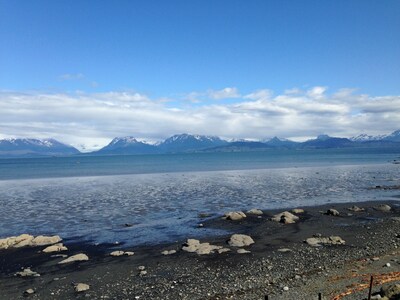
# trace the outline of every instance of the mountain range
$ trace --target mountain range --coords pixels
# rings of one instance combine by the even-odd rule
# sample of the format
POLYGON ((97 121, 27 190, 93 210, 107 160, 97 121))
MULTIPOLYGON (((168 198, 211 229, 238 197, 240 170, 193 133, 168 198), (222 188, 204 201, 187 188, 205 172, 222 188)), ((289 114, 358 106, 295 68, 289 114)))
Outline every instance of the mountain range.
POLYGON ((77 149, 71 146, 62 143, 54 139, 12 139, 4 139, 0 140, 0 157, 21 157, 44 156, 62 156, 75 155, 80 153, 77 149))
MULTIPOLYGON (((157 144, 150 144, 136 139, 130 136, 126 137, 114 138, 108 145, 97 151, 89 153, 85 153, 85 155, 124 155, 147 154, 180 153, 205 152, 229 152, 252 151, 260 151, 268 149, 316 149, 339 148, 357 148, 388 147, 395 148, 400 150, 400 130, 397 130, 387 135, 374 136, 363 134, 350 138, 333 137, 326 135, 320 135, 316 138, 303 142, 296 142, 289 140, 276 137, 261 141, 237 140, 227 141, 215 136, 180 134, 174 135, 157 144)), ((65 156, 82 154, 75 148, 52 139, 4 139, 0 141, 0 157, 21 157, 44 156, 65 156)))

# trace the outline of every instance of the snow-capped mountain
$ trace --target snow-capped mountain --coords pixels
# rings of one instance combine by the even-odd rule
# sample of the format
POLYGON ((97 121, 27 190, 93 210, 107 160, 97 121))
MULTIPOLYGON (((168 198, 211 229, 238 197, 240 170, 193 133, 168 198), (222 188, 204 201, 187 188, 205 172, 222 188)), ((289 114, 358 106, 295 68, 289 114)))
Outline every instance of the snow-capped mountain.
POLYGON ((388 135, 383 138, 383 140, 394 142, 400 142, 400 130, 397 130, 388 135))
POLYGON ((215 136, 195 135, 185 134, 180 134, 178 135, 174 135, 167 139, 163 142, 158 145, 159 149, 164 152, 183 152, 194 151, 209 148, 220 146, 228 144, 228 142, 219 138, 215 136))
POLYGON ((387 135, 383 135, 373 136, 364 133, 354 137, 351 137, 350 140, 357 142, 375 141, 381 140, 387 137, 387 135))
POLYGON ((364 133, 354 137, 350 138, 350 140, 357 142, 361 142, 380 141, 385 141, 396 142, 400 142, 400 130, 396 130, 390 134, 373 136, 374 135, 369 135, 364 133))
POLYGON ((57 156, 78 154, 79 152, 76 148, 62 143, 54 139, 39 139, 17 138, 9 138, 0 140, 0 156, 10 156, 14 157, 21 156, 57 156))
POLYGON ((115 138, 106 146, 99 150, 94 153, 98 154, 102 154, 106 155, 111 154, 154 154, 159 152, 156 146, 148 144, 144 142, 139 141, 133 137, 128 136, 126 137, 121 137, 115 138))

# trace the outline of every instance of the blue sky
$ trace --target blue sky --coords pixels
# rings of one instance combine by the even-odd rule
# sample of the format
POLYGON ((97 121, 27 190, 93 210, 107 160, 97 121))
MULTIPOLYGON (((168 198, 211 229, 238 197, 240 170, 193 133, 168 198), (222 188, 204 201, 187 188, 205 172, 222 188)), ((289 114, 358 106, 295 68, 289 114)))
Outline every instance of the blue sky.
MULTIPOLYGON (((89 98, 120 93, 139 94, 147 100, 163 104, 164 109, 182 109, 193 115, 195 109, 211 107, 216 101, 226 109, 232 109, 231 105, 258 100, 247 96, 261 90, 277 97, 297 89, 306 94, 315 87, 323 87, 325 96, 330 98, 341 89, 355 89, 357 95, 367 94, 370 98, 400 95, 400 1, 339 0, 333 1, 310 0, 242 1, 148 1, 0 1, 0 89, 3 94, 1 101, 13 93, 28 96, 35 102, 39 94, 50 97, 55 94, 78 98, 84 93, 89 98)), ((0 136, 20 135, 9 130, 18 125, 17 115, 11 124, 0 121, 0 136)), ((137 125, 131 134, 156 139, 168 134, 145 133, 137 125)), ((283 136, 305 136, 304 132, 281 131, 283 136)), ((60 135, 56 132, 36 131, 41 136, 60 135)), ((169 130, 185 131, 186 127, 173 125, 169 130)), ((352 107, 349 117, 361 108, 352 107)), ((393 125, 386 125, 381 130, 392 129, 393 125)), ((389 118, 389 124, 394 124, 397 119, 389 118)), ((197 131, 208 131, 200 126, 197 131)), ((260 125, 263 131, 271 130, 260 125)), ((34 125, 30 134, 35 135, 34 125)), ((39 121, 27 119, 33 124, 39 121)), ((121 129, 121 134, 129 133, 121 129)))

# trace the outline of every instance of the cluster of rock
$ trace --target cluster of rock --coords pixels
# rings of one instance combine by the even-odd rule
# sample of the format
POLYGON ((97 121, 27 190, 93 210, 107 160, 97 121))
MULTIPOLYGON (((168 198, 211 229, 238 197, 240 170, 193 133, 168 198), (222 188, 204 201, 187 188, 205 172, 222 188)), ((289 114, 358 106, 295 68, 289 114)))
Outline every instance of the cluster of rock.
POLYGON ((309 238, 308 237, 305 241, 308 245, 316 247, 324 245, 343 245, 346 243, 345 242, 341 237, 337 236, 321 237, 323 236, 317 235, 316 236, 309 238))
POLYGON ((361 212, 366 210, 363 208, 361 208, 359 207, 355 205, 347 209, 354 212, 361 212))
POLYGON ((209 243, 200 243, 200 241, 195 239, 188 239, 187 241, 182 248, 182 250, 187 252, 196 253, 200 255, 204 255, 213 253, 216 251, 220 252, 221 250, 225 252, 224 247, 220 246, 212 245, 209 243))
MULTIPOLYGON (((200 255, 204 255, 211 254, 217 252, 220 254, 231 251, 231 249, 222 246, 212 245, 209 243, 202 243, 198 240, 194 239, 188 239, 184 245, 183 244, 182 250, 187 252, 196 253, 200 255)), ((246 247, 251 245, 255 243, 253 239, 250 236, 242 234, 233 234, 227 242, 229 246, 239 248, 236 252, 240 254, 245 253, 251 253, 247 250, 241 248, 246 247)), ((168 256, 167 250, 161 253, 168 256)), ((169 251, 173 251, 177 252, 174 249, 169 251)))
POLYGON ((23 235, 8 237, 9 238, 0 239, 0 249, 16 248, 27 247, 27 246, 32 247, 43 246, 55 244, 61 241, 62 240, 58 235, 52 236, 44 236, 40 235, 35 237, 31 235, 27 234, 21 234, 23 235))
POLYGON ((161 252, 161 254, 166 255, 171 255, 176 253, 177 251, 173 249, 171 250, 165 250, 161 252))
POLYGON ((134 252, 130 251, 125 251, 117 250, 119 251, 114 251, 110 253, 110 256, 116 257, 123 256, 130 256, 134 255, 134 252))
POLYGON ((400 299, 400 284, 393 284, 381 288, 381 289, 378 295, 373 296, 371 299, 391 300, 400 299))

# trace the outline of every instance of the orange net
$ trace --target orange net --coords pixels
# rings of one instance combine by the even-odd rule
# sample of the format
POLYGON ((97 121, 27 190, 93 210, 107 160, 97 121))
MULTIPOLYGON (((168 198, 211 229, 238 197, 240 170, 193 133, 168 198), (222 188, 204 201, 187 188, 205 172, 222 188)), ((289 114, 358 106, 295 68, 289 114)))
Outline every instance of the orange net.
POLYGON ((335 281, 343 279, 361 277, 361 283, 356 283, 349 286, 347 290, 331 298, 331 300, 339 300, 346 296, 369 288, 370 284, 370 279, 373 275, 373 285, 381 285, 386 283, 400 280, 400 272, 389 272, 391 273, 379 274, 352 274, 348 276, 335 277, 331 279, 335 281))

